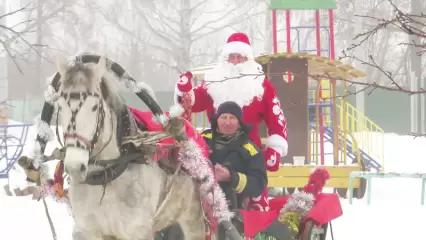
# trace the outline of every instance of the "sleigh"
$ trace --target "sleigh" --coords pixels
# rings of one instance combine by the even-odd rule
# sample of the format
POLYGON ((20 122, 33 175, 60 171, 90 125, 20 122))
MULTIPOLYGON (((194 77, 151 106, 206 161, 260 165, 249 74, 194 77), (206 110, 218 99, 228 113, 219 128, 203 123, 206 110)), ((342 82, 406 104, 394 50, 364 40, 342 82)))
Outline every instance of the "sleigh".
POLYGON ((274 240, 272 239, 287 240, 295 239, 304 240, 325 240, 327 233, 329 223, 343 214, 338 195, 326 193, 321 193, 317 195, 315 204, 309 212, 300 222, 297 233, 291 230, 291 226, 280 221, 280 212, 286 204, 290 197, 278 197, 269 200, 270 206, 270 210, 265 212, 257 211, 250 211, 241 209, 236 211, 238 217, 236 225, 238 226, 240 231, 247 239, 266 240, 274 240))
MULTIPOLYGON (((338 194, 321 193, 317 193, 315 204, 306 216, 300 222, 298 229, 298 233, 294 233, 287 224, 280 222, 280 213, 287 203, 291 200, 291 196, 287 197, 277 197, 269 200, 270 206, 270 210, 265 212, 259 211, 251 211, 240 209, 234 210, 235 216, 233 223, 239 231, 239 233, 247 239, 264 240, 274 240, 272 239, 287 240, 295 239, 304 240, 325 240, 329 223, 343 214, 338 194)), ((153 131, 158 130, 159 125, 151 121, 152 117, 152 113, 139 111, 130 107, 133 116, 138 124, 144 125, 153 131)), ((169 235, 162 237, 160 233, 156 238, 157 240, 161 239, 178 240, 184 238, 174 231, 174 236, 169 235)), ((322 190, 324 182, 318 191, 322 190)), ((212 239, 208 237, 206 239, 212 239)))
MULTIPOLYGON (((303 191, 288 197, 278 197, 269 200, 269 211, 252 211, 241 209, 234 209, 235 216, 233 222, 241 236, 251 240, 312 240, 325 240, 327 235, 328 228, 332 220, 339 218, 343 214, 338 194, 323 193, 321 192, 315 194, 315 199, 314 204, 307 214, 302 217, 296 223, 285 219, 283 212, 288 205, 294 204, 295 201, 300 201, 300 197, 306 196, 306 193, 303 191)), ((178 227, 174 227, 158 235, 155 240, 179 240, 184 239, 178 227)), ((221 229, 219 229, 218 237, 214 238, 218 240, 227 240, 226 234, 220 233, 221 229)), ((290 216, 295 214, 295 212, 287 211, 290 216)), ((312 175, 309 181, 308 186, 311 181, 312 175)), ((209 240, 213 238, 206 238, 209 240)), ((324 186, 322 185, 319 190, 324 186)))
MULTIPOLYGON (((316 203, 307 215, 301 221, 296 234, 289 225, 280 221, 280 212, 289 200, 290 197, 278 197, 270 200, 270 210, 265 212, 259 211, 251 211, 240 209, 234 210, 236 215, 233 222, 239 232, 245 239, 260 240, 291 240, 295 239, 302 240, 325 240, 329 226, 331 221, 338 218, 342 215, 342 210, 339 199, 338 194, 318 193, 316 203)), ((176 227, 168 230, 166 233, 161 233, 156 236, 155 240, 180 240, 184 239, 178 228, 176 227)), ((226 240, 219 237, 217 240, 226 240)))

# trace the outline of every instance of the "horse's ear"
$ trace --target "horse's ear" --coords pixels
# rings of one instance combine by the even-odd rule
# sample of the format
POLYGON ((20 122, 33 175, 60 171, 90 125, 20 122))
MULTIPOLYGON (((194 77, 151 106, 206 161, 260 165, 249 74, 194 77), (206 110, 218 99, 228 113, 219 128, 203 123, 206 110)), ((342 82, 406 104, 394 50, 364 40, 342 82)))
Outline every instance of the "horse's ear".
POLYGON ((57 55, 56 58, 56 62, 55 60, 57 70, 61 76, 61 80, 63 79, 62 76, 64 76, 67 71, 68 67, 68 59, 63 55, 57 55))
POLYGON ((96 79, 102 79, 103 76, 107 70, 106 65, 107 61, 105 57, 103 56, 102 55, 99 59, 98 64, 97 63, 95 70, 94 68, 94 72, 96 79))

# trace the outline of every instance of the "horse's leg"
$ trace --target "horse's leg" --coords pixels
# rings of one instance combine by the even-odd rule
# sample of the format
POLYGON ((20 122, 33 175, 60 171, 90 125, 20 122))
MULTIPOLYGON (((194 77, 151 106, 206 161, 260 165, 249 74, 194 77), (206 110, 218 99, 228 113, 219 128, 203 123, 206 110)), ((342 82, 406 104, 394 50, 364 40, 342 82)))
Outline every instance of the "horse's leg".
POLYGON ((194 197, 192 199, 192 203, 190 208, 188 209, 179 217, 178 222, 182 230, 185 240, 205 240, 206 226, 205 228, 204 214, 200 203, 200 199, 198 195, 194 193, 194 197))
POLYGON ((188 240, 204 240, 205 238, 206 231, 203 214, 199 215, 201 216, 194 218, 196 219, 189 219, 185 217, 182 217, 179 221, 180 226, 182 230, 184 237, 183 239, 188 240))

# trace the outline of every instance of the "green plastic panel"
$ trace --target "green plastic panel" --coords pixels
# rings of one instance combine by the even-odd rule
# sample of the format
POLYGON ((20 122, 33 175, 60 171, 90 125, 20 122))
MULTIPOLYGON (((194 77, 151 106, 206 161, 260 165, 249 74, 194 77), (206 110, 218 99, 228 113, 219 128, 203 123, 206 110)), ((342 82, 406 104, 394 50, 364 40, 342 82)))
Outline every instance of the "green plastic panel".
POLYGON ((270 4, 269 9, 274 10, 307 10, 328 9, 336 9, 337 7, 336 0, 270 0, 270 4))

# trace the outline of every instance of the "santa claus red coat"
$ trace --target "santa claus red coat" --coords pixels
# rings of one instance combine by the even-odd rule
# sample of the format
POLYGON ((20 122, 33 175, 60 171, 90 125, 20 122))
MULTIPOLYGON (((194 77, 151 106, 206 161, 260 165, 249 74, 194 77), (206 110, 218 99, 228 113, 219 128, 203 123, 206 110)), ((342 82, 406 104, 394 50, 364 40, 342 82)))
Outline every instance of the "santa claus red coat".
POLYGON ((265 76, 260 65, 254 61, 254 55, 248 37, 242 33, 236 33, 230 36, 224 48, 218 65, 212 70, 206 73, 203 83, 199 86, 192 88, 191 79, 193 75, 189 72, 181 75, 175 90, 175 102, 179 103, 179 98, 184 93, 190 93, 192 100, 192 112, 201 112, 205 111, 209 118, 215 115, 218 106, 225 101, 234 101, 242 107, 243 113, 243 122, 254 127, 249 136, 254 143, 264 150, 266 163, 268 171, 277 171, 279 167, 279 161, 281 156, 286 156, 288 149, 286 120, 279 101, 277 97, 275 88, 272 84, 265 76), (268 137, 266 141, 266 148, 263 148, 258 131, 258 125, 264 120, 268 130, 268 137), (248 60, 238 64, 229 62, 231 57, 236 59, 244 57, 248 60))

